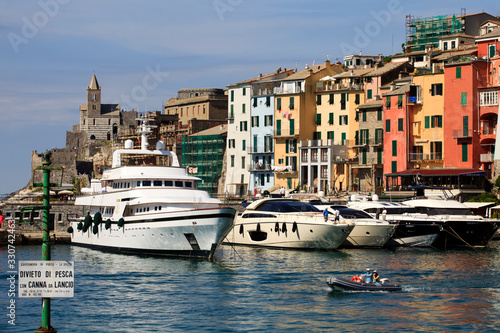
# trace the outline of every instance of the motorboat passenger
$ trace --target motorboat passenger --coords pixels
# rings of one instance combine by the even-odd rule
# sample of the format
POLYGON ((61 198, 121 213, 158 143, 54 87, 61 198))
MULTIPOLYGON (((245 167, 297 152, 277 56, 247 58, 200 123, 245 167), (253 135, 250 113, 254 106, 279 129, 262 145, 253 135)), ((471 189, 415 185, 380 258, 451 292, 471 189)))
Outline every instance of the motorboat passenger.
POLYGON ((373 282, 375 283, 379 283, 380 281, 380 276, 377 271, 378 270, 374 270, 373 273, 373 282))
POLYGON ((365 274, 364 273, 365 278, 365 282, 368 283, 373 283, 373 275, 368 267, 365 274))

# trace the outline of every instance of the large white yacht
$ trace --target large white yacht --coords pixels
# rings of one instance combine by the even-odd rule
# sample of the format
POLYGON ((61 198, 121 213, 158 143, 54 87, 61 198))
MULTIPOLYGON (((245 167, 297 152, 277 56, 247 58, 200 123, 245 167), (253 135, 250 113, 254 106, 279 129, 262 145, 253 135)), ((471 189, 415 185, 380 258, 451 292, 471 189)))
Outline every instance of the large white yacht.
POLYGON ((220 244, 232 226, 236 211, 232 208, 222 207, 220 201, 209 196, 207 192, 198 190, 196 183, 201 179, 188 175, 185 168, 180 167, 176 154, 165 150, 162 142, 157 143, 155 150, 149 150, 146 135, 151 129, 144 118, 139 130, 141 137, 141 149, 133 149, 133 143, 129 139, 125 144, 125 149, 116 150, 113 155, 113 164, 111 169, 104 171, 102 179, 92 180, 90 188, 82 189, 83 196, 76 197, 75 205, 83 206, 88 215, 80 220, 72 222, 72 244, 116 252, 196 258, 212 258, 214 251, 220 244))
POLYGON ((335 223, 331 215, 326 223, 322 212, 312 205, 293 199, 279 199, 265 198, 254 202, 247 206, 241 216, 236 217, 233 228, 228 234, 225 242, 235 245, 243 245, 265 247, 284 248, 330 250, 338 248, 346 239, 354 227, 354 224, 335 223))

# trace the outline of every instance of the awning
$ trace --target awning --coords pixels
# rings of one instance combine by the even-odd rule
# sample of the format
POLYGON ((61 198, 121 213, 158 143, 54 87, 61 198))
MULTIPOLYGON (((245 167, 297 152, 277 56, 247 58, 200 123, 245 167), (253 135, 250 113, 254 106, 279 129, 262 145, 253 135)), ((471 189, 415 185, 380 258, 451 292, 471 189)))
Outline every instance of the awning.
MULTIPOLYGON (((462 203, 470 209, 477 209, 491 206, 495 205, 495 202, 464 202, 462 203)), ((491 208, 492 209, 496 208, 494 207, 499 207, 500 209, 500 206, 496 206, 491 208)))
POLYGON ((389 174, 385 174, 386 177, 411 176, 417 175, 422 176, 481 176, 485 176, 485 171, 477 169, 460 169, 415 169, 407 170, 389 174))

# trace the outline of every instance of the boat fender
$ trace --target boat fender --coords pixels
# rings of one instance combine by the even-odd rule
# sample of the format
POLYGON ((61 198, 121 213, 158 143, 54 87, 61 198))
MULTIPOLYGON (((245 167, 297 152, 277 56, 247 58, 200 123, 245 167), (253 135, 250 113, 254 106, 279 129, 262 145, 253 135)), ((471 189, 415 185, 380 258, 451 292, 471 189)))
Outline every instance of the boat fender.
POLYGON ((94 224, 96 225, 100 225, 98 224, 102 223, 102 216, 100 212, 96 212, 96 214, 94 216, 94 224))
POLYGON ((99 229, 99 226, 96 224, 94 224, 93 228, 92 232, 93 230, 93 234, 97 234, 99 229))
POLYGON ((297 229, 297 224, 298 223, 294 222, 292 227, 292 231, 294 234, 297 229))
POLYGON ((282 233, 283 231, 285 233, 287 230, 286 223, 283 223, 282 229, 282 233))
POLYGON ((87 215, 86 217, 85 215, 83 227, 82 231, 85 232, 89 229, 92 224, 92 217, 89 215, 87 215))
POLYGON ((107 219, 105 223, 105 227, 106 231, 108 229, 110 229, 111 225, 111 220, 109 219, 107 219))
POLYGON ((77 230, 80 231, 83 229, 83 223, 81 222, 79 222, 77 226, 77 230))
POLYGON ((67 232, 71 234, 72 234, 74 230, 73 229, 70 225, 67 229, 67 232))
POLYGON ((261 230, 260 223, 258 223, 257 226, 257 232, 260 232, 261 230))
POLYGON ((279 232, 279 224, 280 223, 276 222, 275 227, 275 232, 279 232))
POLYGON ((243 234, 244 231, 243 224, 241 224, 239 229, 239 233, 242 234, 243 234))
POLYGON ((121 217, 118 221, 118 227, 123 227, 124 225, 124 219, 122 218, 121 217))

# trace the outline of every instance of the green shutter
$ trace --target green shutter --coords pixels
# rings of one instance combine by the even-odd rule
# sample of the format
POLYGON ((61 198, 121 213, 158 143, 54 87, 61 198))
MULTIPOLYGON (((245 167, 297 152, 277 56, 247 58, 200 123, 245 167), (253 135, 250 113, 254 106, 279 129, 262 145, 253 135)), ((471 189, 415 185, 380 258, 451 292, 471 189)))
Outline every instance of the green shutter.
POLYGON ((466 142, 462 143, 462 162, 467 162, 468 160, 468 143, 464 143, 466 142))
POLYGON ((440 115, 438 117, 438 127, 441 128, 442 128, 442 117, 444 116, 440 115))
POLYGON ((377 164, 382 164, 382 159, 383 157, 382 150, 381 148, 377 148, 377 164))
POLYGON ((397 156, 397 140, 393 140, 392 143, 392 156, 397 156))
POLYGON ((430 128, 430 116, 425 116, 425 128, 430 128))
POLYGON ((403 118, 398 118, 398 131, 402 131, 404 130, 403 125, 403 118))
POLYGON ((242 104, 242 113, 246 113, 246 104, 242 104))
POLYGON ((379 143, 378 142, 378 131, 379 133, 378 129, 375 129, 375 144, 379 143))
POLYGON ((367 99, 371 99, 372 97, 372 91, 373 90, 369 89, 367 91, 367 99))
POLYGON ((461 92, 461 106, 467 106, 467 92, 461 92))
POLYGON ((334 113, 329 113, 329 124, 332 124, 330 125, 334 124, 334 113))
POLYGON ((391 170, 392 168, 391 172, 393 173, 396 173, 397 171, 397 161, 392 161, 391 164, 391 170))
POLYGON ((346 135, 346 133, 342 133, 341 136, 341 144, 344 145, 345 145, 346 135))
POLYGON ((246 140, 242 140, 242 150, 245 151, 246 149, 246 140))
POLYGON ((297 140, 293 140, 294 151, 296 154, 297 150, 297 140))
POLYGON ((294 97, 290 97, 290 102, 289 109, 292 109, 290 110, 294 109, 294 97))
POLYGON ((256 116, 256 125, 254 126, 259 127, 259 116, 256 116))
POLYGON ((234 90, 231 90, 231 102, 234 102, 234 90))
POLYGON ((242 95, 245 96, 246 94, 246 88, 243 88, 243 92, 242 95))
POLYGON ((391 96, 389 95, 390 96, 386 96, 386 101, 385 106, 388 108, 392 107, 391 106, 391 96))
POLYGON ((290 131, 290 135, 294 135, 294 119, 290 119, 289 121, 290 131))
POLYGON ((489 45, 489 56, 490 58, 495 57, 495 53, 496 49, 495 45, 489 45))
POLYGON ((459 79, 461 78, 461 67, 456 67, 456 78, 459 79))
POLYGON ((281 110, 281 98, 277 98, 277 110, 281 110))
POLYGON ((321 125, 321 114, 317 114, 316 117, 316 125, 321 125))
POLYGON ((468 116, 463 116, 463 135, 464 137, 468 137, 468 116))
POLYGON ((334 94, 332 93, 330 94, 329 95, 329 104, 334 104, 334 94))
POLYGON ((360 104, 360 94, 355 94, 355 104, 358 105, 360 104))
POLYGON ((281 121, 279 118, 276 122, 276 133, 279 137, 281 134, 281 121))
POLYGON ((289 139, 285 140, 285 151, 288 155, 289 151, 289 140, 287 140, 289 139))
POLYGON ((378 121, 382 120, 382 110, 377 110, 377 119, 378 121))
POLYGON ((386 119, 386 133, 390 132, 391 130, 391 123, 390 119, 386 119))
POLYGON ((257 152, 257 140, 258 138, 255 134, 254 138, 253 147, 254 145, 253 149, 253 152, 257 152))
POLYGON ((321 95, 317 95, 317 99, 316 103, 317 105, 321 105, 321 95))

